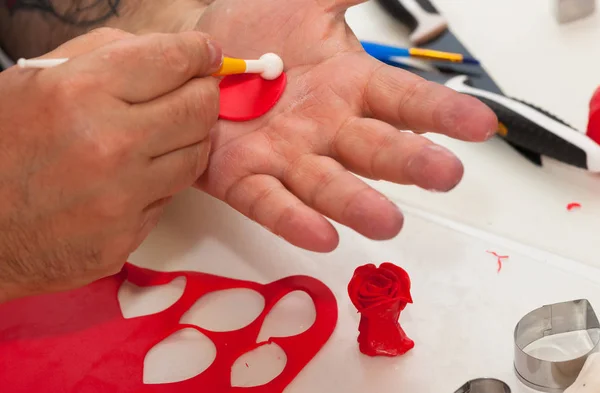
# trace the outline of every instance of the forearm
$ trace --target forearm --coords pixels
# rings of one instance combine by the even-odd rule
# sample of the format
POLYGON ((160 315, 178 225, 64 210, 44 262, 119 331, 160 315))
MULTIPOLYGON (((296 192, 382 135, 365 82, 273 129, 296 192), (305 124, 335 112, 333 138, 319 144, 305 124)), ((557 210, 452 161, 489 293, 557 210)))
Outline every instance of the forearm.
POLYGON ((173 32, 191 29, 199 18, 205 5, 199 0, 172 0, 167 4, 162 0, 0 0, 0 45, 14 59, 20 57, 34 57, 44 54, 71 39, 99 27, 112 27, 138 34, 149 32, 173 32))
POLYGON ((34 57, 45 53, 55 48, 64 42, 96 27, 109 23, 110 19, 115 18, 120 10, 121 6, 121 0, 0 0, 3 4, 0 8, 0 44, 11 57, 34 57))

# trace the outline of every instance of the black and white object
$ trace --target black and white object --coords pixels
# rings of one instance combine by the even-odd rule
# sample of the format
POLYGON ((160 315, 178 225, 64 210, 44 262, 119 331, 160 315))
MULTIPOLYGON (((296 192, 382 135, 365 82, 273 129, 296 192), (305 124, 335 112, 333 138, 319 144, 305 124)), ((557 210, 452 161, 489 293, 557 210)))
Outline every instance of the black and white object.
MULTIPOLYGON (((506 135, 502 136, 510 143, 539 156, 547 156, 568 164, 593 172, 600 172, 600 145, 583 133, 575 129, 551 114, 525 102, 509 97, 497 94, 467 85, 468 77, 460 75, 449 79, 445 85, 460 93, 467 94, 479 99, 495 112, 499 120, 506 128, 506 135)), ((541 165, 541 157, 539 157, 539 162, 541 165)))
MULTIPOLYGON (((499 133, 502 139, 530 161, 538 165, 542 165, 542 156, 551 157, 564 163, 595 172, 600 172, 600 146, 590 138, 548 112, 528 103, 507 96, 481 65, 445 64, 443 73, 441 65, 436 66, 438 72, 431 72, 418 67, 416 73, 429 80, 444 84, 462 93, 469 94, 477 98, 493 110, 502 124, 506 129, 504 133, 499 133)), ((377 0, 390 14, 408 28, 413 39, 427 37, 427 41, 417 46, 422 48, 459 53, 470 57, 474 57, 447 26, 441 33, 439 18, 444 19, 429 0, 377 0)))
MULTIPOLYGON (((433 4, 428 0, 377 0, 380 5, 393 17, 409 29, 412 44, 421 48, 462 54, 467 57, 474 57, 449 28, 446 18, 440 14, 433 4)), ((454 63, 443 63, 443 67, 451 70, 455 73, 469 75, 471 83, 476 87, 502 94, 501 90, 481 65, 477 65, 454 63)), ((432 64, 442 65, 442 63, 430 62, 432 64)))
POLYGON ((410 37, 411 43, 416 46, 420 46, 441 35, 448 27, 447 21, 428 0, 393 0, 391 1, 385 1, 381 2, 391 14, 401 19, 406 26, 411 30, 410 37))

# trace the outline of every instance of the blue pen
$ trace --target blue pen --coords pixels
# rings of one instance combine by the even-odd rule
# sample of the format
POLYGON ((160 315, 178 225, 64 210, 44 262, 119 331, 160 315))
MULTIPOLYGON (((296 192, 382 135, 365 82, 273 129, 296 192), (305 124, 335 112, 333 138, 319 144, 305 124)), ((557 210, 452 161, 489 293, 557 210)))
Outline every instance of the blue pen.
POLYGON ((404 48, 391 46, 365 41, 361 41, 361 44, 366 52, 376 59, 383 61, 389 60, 393 57, 413 57, 431 60, 444 61, 467 64, 480 65, 479 61, 473 58, 465 56, 459 53, 445 52, 427 49, 417 48, 404 48))

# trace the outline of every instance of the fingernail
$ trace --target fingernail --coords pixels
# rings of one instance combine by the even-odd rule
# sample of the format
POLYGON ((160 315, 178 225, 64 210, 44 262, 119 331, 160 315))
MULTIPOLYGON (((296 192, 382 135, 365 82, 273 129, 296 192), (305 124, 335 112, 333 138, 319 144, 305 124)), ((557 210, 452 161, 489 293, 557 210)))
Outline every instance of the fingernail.
POLYGON ((463 170, 462 164, 454 154, 444 147, 437 145, 427 145, 409 161, 406 168, 408 174, 416 185, 427 190, 434 192, 447 192, 454 188, 462 178, 463 170))
POLYGON ((497 129, 493 129, 489 130, 485 137, 485 140, 489 140, 491 138, 497 133, 497 129))
POLYGON ((467 96, 456 100, 447 103, 439 113, 438 121, 451 137, 466 141, 477 142, 489 139, 496 132, 497 120, 493 112, 480 101, 471 97, 467 96))
POLYGON ((209 50, 209 54, 211 62, 212 68, 213 70, 217 70, 221 67, 223 60, 223 54, 221 46, 213 40, 208 40, 207 43, 209 50))

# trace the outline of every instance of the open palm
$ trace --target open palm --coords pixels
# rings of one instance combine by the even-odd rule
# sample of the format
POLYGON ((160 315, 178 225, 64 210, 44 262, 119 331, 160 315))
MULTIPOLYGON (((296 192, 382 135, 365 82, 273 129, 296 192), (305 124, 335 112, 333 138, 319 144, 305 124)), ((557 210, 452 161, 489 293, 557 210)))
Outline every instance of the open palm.
POLYGON ((352 174, 440 191, 450 190, 460 181, 463 171, 460 161, 448 151, 416 133, 398 131, 436 132, 467 141, 482 141, 492 136, 497 126, 495 115, 478 101, 422 79, 412 74, 380 63, 365 53, 345 22, 344 15, 347 8, 362 1, 338 0, 214 0, 205 10, 195 27, 208 33, 223 46, 226 55, 254 59, 266 52, 277 52, 284 60, 288 81, 286 91, 277 106, 264 116, 253 121, 241 123, 219 121, 213 136, 213 150, 208 170, 198 183, 199 187, 297 246, 316 251, 328 251, 337 247, 338 235, 326 216, 372 239, 389 239, 400 231, 403 219, 396 206, 352 174))

